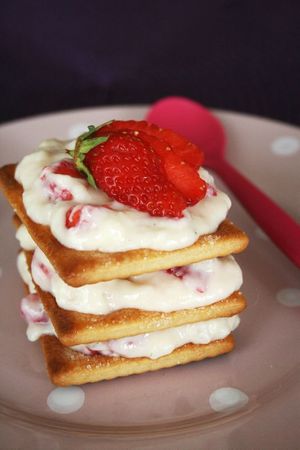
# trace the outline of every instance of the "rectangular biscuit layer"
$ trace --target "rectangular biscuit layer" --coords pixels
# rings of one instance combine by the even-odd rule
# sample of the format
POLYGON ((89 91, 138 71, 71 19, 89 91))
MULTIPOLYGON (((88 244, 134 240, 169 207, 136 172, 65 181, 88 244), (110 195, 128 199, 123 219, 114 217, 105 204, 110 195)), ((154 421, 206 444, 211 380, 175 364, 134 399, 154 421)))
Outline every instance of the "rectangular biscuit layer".
POLYGON ((47 257, 63 280, 68 284, 75 287, 118 278, 127 278, 131 276, 190 264, 212 258, 241 252, 248 244, 248 236, 229 221, 225 220, 214 233, 201 236, 194 244, 188 247, 171 251, 159 251, 147 249, 140 249, 123 252, 107 253, 96 251, 79 251, 65 247, 56 240, 52 234, 49 227, 35 223, 27 215, 22 200, 23 187, 14 179, 15 165, 8 165, 0 169, 0 186, 14 210, 25 225, 33 239, 47 257))
POLYGON ((58 306, 54 298, 51 294, 43 292, 38 288, 38 293, 53 325, 60 341, 67 346, 72 346, 78 344, 109 340, 151 332, 191 323, 222 317, 229 317, 233 315, 238 314, 244 310, 246 306, 246 302, 241 292, 236 292, 227 298, 211 305, 190 309, 165 313, 152 311, 146 311, 130 308, 122 309, 106 315, 97 315, 80 313, 73 311, 64 310, 58 306))
POLYGON ((41 342, 46 361, 47 368, 50 379, 55 384, 60 386, 77 385, 105 380, 162 369, 184 364, 194 361, 199 361, 207 358, 211 358, 231 351, 234 347, 234 340, 231 334, 227 338, 220 340, 214 341, 208 344, 186 344, 170 353, 157 359, 141 358, 110 357, 98 354, 91 356, 85 355, 63 346, 55 336, 41 336, 41 342))

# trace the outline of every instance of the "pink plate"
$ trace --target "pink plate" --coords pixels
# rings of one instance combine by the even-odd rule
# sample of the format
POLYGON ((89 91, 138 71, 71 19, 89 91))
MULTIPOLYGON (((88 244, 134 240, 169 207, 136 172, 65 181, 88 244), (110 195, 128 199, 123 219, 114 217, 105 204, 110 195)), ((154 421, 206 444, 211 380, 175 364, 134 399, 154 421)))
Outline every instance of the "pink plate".
MULTIPOLYGON (((25 339, 25 326, 19 315, 19 302, 23 294, 23 288, 15 267, 17 247, 11 222, 11 211, 3 197, 0 198, 0 233, 1 239, 0 272, 1 276, 0 349, 1 370, 0 381, 0 441, 2 449, 15 448, 52 450, 79 448, 84 450, 97 449, 209 449, 299 449, 300 433, 300 325, 300 282, 299 271, 266 237, 231 194, 233 202, 230 217, 250 235, 251 243, 247 251, 238 257, 244 273, 244 292, 248 300, 248 309, 241 316, 241 324, 236 333, 236 348, 233 353, 212 360, 152 373, 84 386, 70 395, 69 413, 55 412, 49 393, 55 396, 54 387, 47 378, 41 351, 37 343, 31 344, 25 339)), ((227 159, 276 201, 295 219, 299 221, 300 163, 300 129, 280 123, 230 112, 215 112, 223 123, 228 137, 227 159)), ((140 119, 145 116, 146 108, 125 106, 81 110, 41 116, 0 125, 1 154, 0 165, 17 161, 46 137, 71 138, 80 132, 86 124, 97 124, 112 119, 140 119)))

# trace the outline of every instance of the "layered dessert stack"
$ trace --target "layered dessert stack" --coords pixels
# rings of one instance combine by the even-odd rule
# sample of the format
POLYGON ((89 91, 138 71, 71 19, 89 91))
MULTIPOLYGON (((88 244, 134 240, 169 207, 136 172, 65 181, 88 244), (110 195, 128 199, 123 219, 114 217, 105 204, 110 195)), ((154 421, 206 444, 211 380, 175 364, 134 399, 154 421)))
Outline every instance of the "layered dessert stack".
POLYGON ((211 176, 202 166, 203 154, 201 150, 175 133, 144 122, 126 121, 113 121, 98 127, 91 127, 74 142, 44 141, 35 152, 27 156, 17 165, 7 165, 0 170, 0 185, 16 214, 14 218, 18 239, 22 249, 18 256, 18 267, 29 293, 21 300, 21 311, 28 324, 27 337, 32 341, 40 339, 52 383, 64 386, 92 382, 169 367, 219 355, 231 351, 234 345, 232 332, 239 324, 239 314, 247 304, 241 292, 242 272, 231 254, 241 252, 248 244, 247 235, 226 219, 230 204, 228 196, 217 189, 211 176))

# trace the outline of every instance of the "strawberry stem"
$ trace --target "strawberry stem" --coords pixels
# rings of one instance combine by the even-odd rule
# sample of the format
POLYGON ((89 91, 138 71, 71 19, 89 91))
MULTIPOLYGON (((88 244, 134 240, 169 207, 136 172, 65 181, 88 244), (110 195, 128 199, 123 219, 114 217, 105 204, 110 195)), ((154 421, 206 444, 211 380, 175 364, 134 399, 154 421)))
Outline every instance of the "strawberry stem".
POLYGON ((106 124, 103 124, 97 127, 93 125, 88 126, 88 131, 80 135, 77 139, 75 149, 67 152, 73 157, 76 167, 80 172, 84 173, 86 177, 89 184, 95 188, 97 188, 96 183, 92 174, 88 168, 84 163, 85 156, 90 150, 101 144, 105 142, 109 139, 109 136, 91 137, 96 131, 106 124))

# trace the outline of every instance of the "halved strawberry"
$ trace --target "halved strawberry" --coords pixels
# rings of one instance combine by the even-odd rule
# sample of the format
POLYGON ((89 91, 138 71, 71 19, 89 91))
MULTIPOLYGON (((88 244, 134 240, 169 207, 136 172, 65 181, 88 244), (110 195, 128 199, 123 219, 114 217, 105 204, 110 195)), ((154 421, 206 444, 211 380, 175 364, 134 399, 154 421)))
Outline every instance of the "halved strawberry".
POLYGON ((165 175, 160 158, 151 147, 137 137, 129 135, 112 133, 106 141, 94 147, 86 154, 84 162, 95 181, 98 186, 111 197, 140 211, 147 212, 153 216, 182 217, 182 211, 186 208, 187 204, 183 197, 168 180, 165 175))
MULTIPOLYGON (((181 159, 179 155, 175 153, 167 142, 142 131, 138 131, 133 135, 146 143, 160 156, 164 170, 168 179, 184 197, 189 204, 195 204, 205 196, 206 190, 206 182, 200 178, 196 169, 185 161, 181 159)), ((124 130, 124 137, 128 132, 124 130)), ((131 136, 133 132, 129 131, 131 136)))
POLYGON ((142 121, 113 121, 98 127, 89 126, 89 130, 77 139, 75 150, 69 153, 73 156, 77 169, 86 175, 88 182, 95 187, 99 187, 111 197, 125 204, 155 216, 182 217, 182 212, 188 205, 196 203, 204 197, 206 190, 206 182, 200 179, 197 169, 203 161, 203 153, 194 145, 190 143, 184 138, 169 130, 163 130, 155 125, 142 121))
POLYGON ((192 147, 193 145, 183 138, 170 130, 164 130, 159 128, 155 125, 143 121, 139 122, 133 121, 114 121, 109 124, 97 130, 96 134, 109 132, 115 135, 122 132, 123 136, 128 134, 137 137, 152 147, 155 152, 160 156, 168 179, 184 197, 189 204, 195 204, 205 196, 206 190, 206 182, 199 177, 196 167, 203 159, 203 155, 199 150, 192 147), (170 137, 172 145, 165 139, 162 136, 170 137), (191 165, 189 161, 193 161, 191 165))
POLYGON ((138 121, 131 120, 127 121, 112 121, 100 128, 95 132, 95 136, 103 136, 111 132, 127 132, 132 133, 138 136, 139 132, 142 132, 150 136, 155 137, 161 141, 163 141, 182 159, 197 169, 203 164, 204 156, 202 149, 187 140, 187 139, 168 129, 164 129, 160 128, 154 124, 149 123, 145 121, 138 121))

